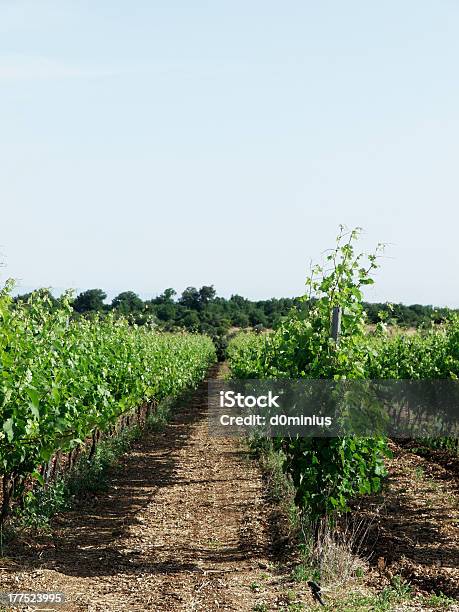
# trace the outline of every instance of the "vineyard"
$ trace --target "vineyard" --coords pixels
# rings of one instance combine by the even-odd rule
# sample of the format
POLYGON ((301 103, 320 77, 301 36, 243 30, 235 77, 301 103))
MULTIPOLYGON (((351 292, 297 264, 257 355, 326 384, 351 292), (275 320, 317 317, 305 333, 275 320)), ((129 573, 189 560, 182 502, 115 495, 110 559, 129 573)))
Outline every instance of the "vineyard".
POLYGON ((51 469, 55 469, 56 454, 71 453, 82 446, 89 437, 93 442, 90 454, 94 453, 94 444, 101 433, 113 431, 119 419, 134 409, 177 395, 200 382, 215 357, 215 350, 211 340, 203 336, 179 334, 157 334, 145 327, 139 328, 130 324, 123 318, 88 319, 71 320, 70 296, 64 296, 58 304, 52 304, 47 295, 33 294, 27 303, 14 304, 6 288, 0 296, 0 361, 1 367, 0 408, 0 470, 3 475, 3 502, 0 522, 6 518, 11 500, 24 494, 33 495, 33 484, 43 485, 51 469))
POLYGON ((0 534, 8 533, 7 552, 0 568, 2 589, 64 591, 71 610, 231 610, 296 612, 321 606, 314 594, 316 582, 324 584, 331 610, 450 610, 459 593, 459 506, 457 502, 458 444, 455 438, 408 440, 397 443, 383 436, 316 438, 288 436, 246 442, 212 437, 208 428, 207 382, 218 379, 420 380, 456 380, 459 376, 459 316, 453 313, 410 334, 385 324, 383 312, 377 325, 369 328, 363 297, 364 288, 373 283, 373 273, 378 266, 378 252, 365 256, 354 251, 359 231, 342 232, 324 264, 312 269, 302 307, 292 309, 275 330, 232 333, 223 363, 215 366, 217 349, 209 336, 183 332, 164 332, 116 312, 75 314, 70 293, 55 301, 47 292, 32 293, 27 300, 12 300, 10 285, 0 293, 0 474, 2 478, 0 534), (45 530, 28 531, 18 520, 26 505, 54 487, 78 463, 88 470, 95 459, 100 441, 115 440, 132 426, 140 426, 140 434, 108 468, 108 485, 55 512, 45 530), (178 400, 167 424, 157 431, 147 426, 159 403, 171 398, 178 400), (367 525, 365 536, 374 548, 360 559, 360 547, 368 544, 347 535, 346 521, 367 525), (339 330, 333 330, 333 312, 341 315, 339 330), (402 607, 410 596, 418 608, 402 607))

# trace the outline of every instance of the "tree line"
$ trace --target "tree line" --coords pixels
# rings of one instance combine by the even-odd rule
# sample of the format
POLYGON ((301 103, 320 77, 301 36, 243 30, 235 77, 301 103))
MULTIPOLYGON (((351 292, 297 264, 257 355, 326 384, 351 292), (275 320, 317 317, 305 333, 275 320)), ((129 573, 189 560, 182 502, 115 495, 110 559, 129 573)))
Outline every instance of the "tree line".
MULTIPOLYGON (((130 318, 140 326, 149 323, 168 331, 183 329, 208 334, 214 337, 224 335, 232 328, 266 328, 275 329, 288 314, 293 309, 307 312, 311 304, 302 298, 273 298, 265 300, 251 300, 239 295, 233 295, 228 299, 217 295, 213 285, 205 285, 200 288, 188 287, 179 296, 173 288, 165 289, 163 293, 150 300, 143 300, 134 291, 124 291, 107 303, 107 294, 101 289, 89 289, 78 294, 73 303, 73 309, 77 315, 103 314, 113 311, 130 318)), ((381 321, 405 327, 415 327, 442 322, 451 311, 446 308, 436 308, 430 305, 413 305, 378 303, 363 303, 369 324, 375 324, 381 321)), ((31 294, 16 296, 17 301, 27 301, 31 294)), ((48 292, 51 304, 55 301, 54 297, 48 292)))

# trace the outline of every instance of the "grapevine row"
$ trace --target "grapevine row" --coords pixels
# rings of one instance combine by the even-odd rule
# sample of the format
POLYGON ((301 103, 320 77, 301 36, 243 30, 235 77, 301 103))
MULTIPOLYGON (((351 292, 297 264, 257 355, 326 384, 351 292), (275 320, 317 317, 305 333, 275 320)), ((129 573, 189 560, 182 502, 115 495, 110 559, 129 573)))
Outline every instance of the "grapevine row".
MULTIPOLYGON (((445 325, 420 331, 413 335, 401 334, 390 335, 382 322, 374 332, 369 333, 363 303, 362 287, 373 283, 372 272, 377 266, 377 254, 355 255, 354 244, 359 232, 354 231, 347 235, 343 232, 338 238, 337 247, 327 256, 325 265, 315 267, 307 281, 308 295, 304 298, 310 305, 307 312, 294 310, 275 331, 265 334, 240 333, 230 343, 226 352, 233 377, 247 379, 269 378, 350 379, 453 379, 459 376, 459 320, 455 314, 445 325), (342 310, 342 325, 339 344, 330 337, 331 314, 336 306, 342 310)), ((296 488, 296 501, 309 515, 313 521, 327 514, 346 510, 350 499, 358 495, 379 491, 385 474, 384 457, 389 454, 386 440, 382 437, 364 438, 346 436, 337 438, 277 438, 273 444, 283 458, 284 469, 290 476, 296 488)))
POLYGON ((120 318, 109 316, 103 319, 72 319, 71 298, 66 294, 56 304, 40 293, 33 294, 27 303, 15 304, 6 288, 0 295, 0 473, 3 477, 3 516, 12 493, 12 482, 18 488, 28 476, 39 478, 38 467, 49 461, 56 451, 66 452, 80 445, 96 431, 108 431, 125 412, 145 403, 175 395, 199 382, 215 358, 214 345, 208 337, 188 334, 160 334, 147 327, 137 327, 120 318))

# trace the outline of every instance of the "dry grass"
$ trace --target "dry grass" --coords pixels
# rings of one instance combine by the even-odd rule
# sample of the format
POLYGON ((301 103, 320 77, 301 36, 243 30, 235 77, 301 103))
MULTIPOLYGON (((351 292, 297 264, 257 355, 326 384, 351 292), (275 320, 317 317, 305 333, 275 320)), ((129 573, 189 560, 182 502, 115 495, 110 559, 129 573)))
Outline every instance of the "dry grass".
MULTIPOLYGON (((363 545, 367 538, 370 526, 369 522, 362 520, 356 523, 345 516, 335 521, 324 519, 314 526, 315 538, 310 542, 309 556, 312 566, 317 568, 320 575, 321 583, 325 586, 333 588, 346 585, 350 581, 362 576, 368 569, 368 559, 362 555, 363 545)), ((306 539, 306 533, 303 528, 303 533, 306 539)))

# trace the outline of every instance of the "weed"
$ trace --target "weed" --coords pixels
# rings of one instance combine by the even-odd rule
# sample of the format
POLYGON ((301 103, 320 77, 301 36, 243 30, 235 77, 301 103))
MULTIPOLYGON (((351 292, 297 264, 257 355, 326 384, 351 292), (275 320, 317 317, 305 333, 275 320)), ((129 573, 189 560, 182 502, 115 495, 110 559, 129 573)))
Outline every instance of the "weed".
POLYGON ((449 606, 455 604, 456 600, 448 597, 440 592, 438 595, 434 594, 430 595, 426 600, 425 598, 425 603, 435 608, 444 608, 445 606, 449 606))
POLYGON ((333 608, 335 610, 341 612, 354 612, 358 610, 362 612, 383 612, 390 611, 390 603, 383 601, 377 596, 371 596, 359 594, 352 594, 344 600, 336 603, 333 608))
POLYGON ((410 597, 412 593, 412 588, 409 582, 399 575, 395 575, 391 580, 391 588, 398 598, 404 599, 410 597))
POLYGON ((320 581, 320 573, 319 569, 315 568, 310 565, 304 563, 296 566, 293 571, 291 577, 296 582, 306 582, 310 580, 320 581))
POLYGON ((52 485, 36 489, 34 492, 29 492, 24 496, 22 507, 18 508, 15 513, 16 525, 20 527, 25 527, 48 531, 51 517, 57 512, 63 511, 71 507, 70 495, 65 478, 59 477, 52 485))
POLYGON ((302 523, 303 546, 301 548, 301 552, 307 566, 314 571, 310 571, 310 579, 319 581, 324 585, 331 585, 337 583, 343 583, 357 576, 363 577, 365 564, 358 556, 363 543, 368 533, 369 525, 363 521, 355 523, 345 517, 334 520, 325 518, 312 524, 304 516, 302 523))

